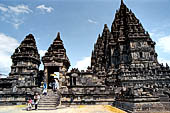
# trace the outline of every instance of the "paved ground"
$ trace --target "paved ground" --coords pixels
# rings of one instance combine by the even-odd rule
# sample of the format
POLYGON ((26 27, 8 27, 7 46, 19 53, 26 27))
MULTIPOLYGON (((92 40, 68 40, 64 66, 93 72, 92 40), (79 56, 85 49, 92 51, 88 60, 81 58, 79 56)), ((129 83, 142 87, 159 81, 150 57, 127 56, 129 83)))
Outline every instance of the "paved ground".
POLYGON ((40 110, 36 111, 34 110, 30 111, 26 111, 25 108, 27 107, 20 105, 21 106, 17 105, 19 106, 0 106, 0 113, 58 113, 56 112, 61 113, 127 113, 111 106, 107 105, 83 105, 77 106, 65 107, 61 107, 56 110, 40 110))

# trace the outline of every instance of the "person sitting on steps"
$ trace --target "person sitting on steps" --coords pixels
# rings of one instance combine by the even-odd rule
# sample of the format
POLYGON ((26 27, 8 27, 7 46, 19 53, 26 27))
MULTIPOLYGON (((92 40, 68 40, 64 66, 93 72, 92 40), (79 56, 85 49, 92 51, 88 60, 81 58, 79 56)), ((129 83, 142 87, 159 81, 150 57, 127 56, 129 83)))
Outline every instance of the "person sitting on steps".
POLYGON ((30 98, 29 97, 28 104, 27 110, 30 111, 32 110, 32 99, 30 98))

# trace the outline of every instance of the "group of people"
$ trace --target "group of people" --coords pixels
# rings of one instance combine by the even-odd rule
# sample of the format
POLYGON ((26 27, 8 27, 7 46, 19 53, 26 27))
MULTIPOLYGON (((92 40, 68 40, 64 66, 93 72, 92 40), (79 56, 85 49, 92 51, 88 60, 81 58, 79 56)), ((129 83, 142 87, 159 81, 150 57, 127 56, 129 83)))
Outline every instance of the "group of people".
MULTIPOLYGON (((51 79, 53 80, 49 83, 49 87, 51 87, 53 91, 55 91, 59 89, 59 82, 58 78, 54 79, 51 79)), ((47 95, 47 86, 46 82, 44 82, 43 89, 43 95, 47 95)))
POLYGON ((57 77, 56 79, 52 79, 52 81, 50 83, 50 87, 52 87, 53 91, 57 91, 55 90, 59 89, 59 81, 57 77))
MULTIPOLYGON (((32 110, 32 106, 35 105, 35 110, 37 110, 39 99, 40 101, 40 97, 39 93, 35 93, 34 98, 34 102, 30 97, 28 100, 28 106, 27 110, 29 111, 32 110)), ((49 87, 53 87, 52 88, 53 91, 57 91, 59 88, 59 81, 57 77, 56 79, 54 79, 49 83, 49 87)), ((43 90, 42 94, 46 96, 47 94, 47 84, 45 81, 43 84, 43 90)))
POLYGON ((28 106, 27 110, 29 111, 32 110, 32 106, 35 105, 35 110, 38 110, 38 103, 40 99, 40 97, 39 93, 35 93, 34 98, 34 102, 30 97, 28 100, 28 106))

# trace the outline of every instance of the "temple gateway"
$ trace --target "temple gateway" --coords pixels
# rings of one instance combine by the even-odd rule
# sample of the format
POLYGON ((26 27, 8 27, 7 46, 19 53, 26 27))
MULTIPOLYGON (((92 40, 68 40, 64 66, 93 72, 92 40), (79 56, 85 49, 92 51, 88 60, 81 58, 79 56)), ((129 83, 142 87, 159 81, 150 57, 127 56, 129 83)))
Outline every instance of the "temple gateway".
POLYGON ((150 111, 170 111, 170 69, 168 65, 164 66, 158 62, 157 57, 158 56, 155 50, 155 43, 151 38, 148 32, 143 27, 139 20, 132 11, 128 9, 126 5, 121 1, 120 9, 116 11, 115 17, 110 30, 105 24, 102 34, 98 36, 96 43, 94 45, 94 49, 91 56, 91 65, 86 69, 88 70, 80 71, 74 67, 69 73, 68 71, 70 63, 59 32, 56 37, 41 60, 39 55, 34 36, 30 34, 21 42, 20 46, 15 49, 15 51, 11 57, 12 61, 11 71, 8 77, 0 79, 0 104, 24 104, 29 97, 33 97, 35 92, 42 93, 42 86, 43 82, 47 83, 48 92, 51 97, 47 97, 40 96, 47 99, 48 106, 44 105, 44 100, 40 98, 39 109, 50 109, 55 108, 59 105, 94 104, 109 104, 131 112, 150 111), (60 86, 58 92, 52 92, 50 85, 51 80, 55 78, 55 74, 60 75, 58 77, 60 86), (39 66, 42 60, 45 70, 39 70, 39 66))

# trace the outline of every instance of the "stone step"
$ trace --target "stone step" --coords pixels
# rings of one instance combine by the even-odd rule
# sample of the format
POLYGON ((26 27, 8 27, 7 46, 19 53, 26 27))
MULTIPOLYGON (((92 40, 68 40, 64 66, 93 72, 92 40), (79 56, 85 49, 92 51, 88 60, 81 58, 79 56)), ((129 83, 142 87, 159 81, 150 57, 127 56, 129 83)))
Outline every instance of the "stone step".
POLYGON ((49 97, 40 97, 43 98, 55 98, 59 96, 51 96, 49 97))
POLYGON ((46 102, 42 101, 38 103, 41 104, 53 104, 58 102, 56 101, 50 102, 46 102))
POLYGON ((40 105, 42 104, 38 105, 38 107, 44 107, 42 108, 51 107, 56 107, 56 103, 55 105, 40 105))
POLYGON ((41 97, 41 99, 46 98, 58 98, 58 96, 53 96, 47 97, 43 96, 45 97, 41 97))
POLYGON ((43 96, 40 98, 48 98, 55 97, 59 97, 57 96, 43 96))
POLYGON ((48 97, 41 97, 42 99, 45 98, 57 98, 59 96, 52 96, 48 97))
POLYGON ((41 98, 41 100, 57 100, 57 98, 41 98))
POLYGON ((54 102, 48 101, 39 101, 39 103, 50 103, 48 104, 52 103, 56 103, 58 101, 52 101, 54 102))
POLYGON ((56 103, 52 104, 39 104, 37 105, 44 106, 56 106, 56 103))
POLYGON ((47 91, 47 95, 58 95, 58 93, 50 92, 52 93, 48 92, 47 91))
POLYGON ((56 103, 40 103, 37 105, 56 105, 56 103))
POLYGON ((44 96, 46 95, 41 95, 41 98, 39 102, 38 109, 39 110, 56 110, 57 104, 59 102, 57 102, 59 98, 59 94, 58 96, 57 92, 53 92, 52 90, 48 90, 48 95, 44 96))
POLYGON ((39 103, 56 103, 58 101, 39 101, 39 103))
POLYGON ((50 109, 56 109, 56 105, 55 107, 38 107, 38 109, 43 109, 41 110, 46 109, 52 110, 50 109))
POLYGON ((56 97, 55 99, 40 99, 40 101, 57 101, 56 97))
POLYGON ((41 98, 47 98, 56 97, 60 97, 58 95, 54 95, 52 96, 41 96, 41 98))
POLYGON ((55 99, 59 97, 57 97, 42 97, 39 99, 55 99))
POLYGON ((48 100, 40 100, 40 102, 56 102, 57 100, 58 99, 53 100, 55 99, 51 100, 52 99, 48 100))
POLYGON ((56 109, 56 106, 38 106, 38 109, 56 109))
POLYGON ((55 98, 60 96, 42 96, 41 98, 54 98, 55 97, 55 98))
POLYGON ((45 95, 41 95, 44 96, 48 96, 57 95, 59 94, 49 94, 45 95))
POLYGON ((42 98, 39 100, 57 100, 57 98, 42 98))
POLYGON ((56 105, 58 103, 40 103, 37 105, 56 105))
POLYGON ((38 107, 38 110, 56 110, 56 107, 38 107))
POLYGON ((41 109, 39 108, 44 109, 56 109, 58 107, 56 106, 38 106, 38 109, 41 109))
POLYGON ((39 103, 50 103, 48 104, 52 103, 56 103, 58 101, 39 101, 39 103))
POLYGON ((57 96, 59 94, 49 94, 45 95, 40 95, 43 96, 47 96, 45 97, 50 96, 57 96))

